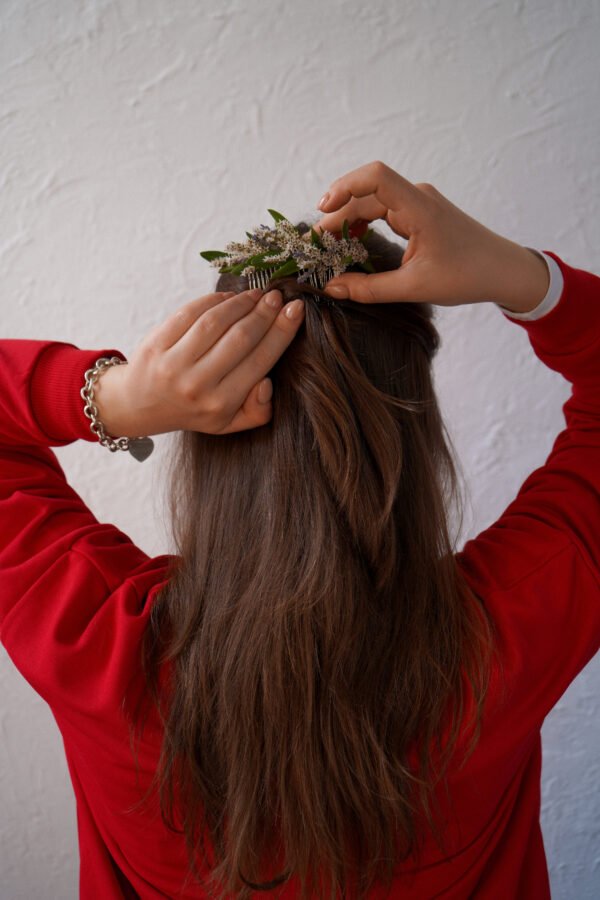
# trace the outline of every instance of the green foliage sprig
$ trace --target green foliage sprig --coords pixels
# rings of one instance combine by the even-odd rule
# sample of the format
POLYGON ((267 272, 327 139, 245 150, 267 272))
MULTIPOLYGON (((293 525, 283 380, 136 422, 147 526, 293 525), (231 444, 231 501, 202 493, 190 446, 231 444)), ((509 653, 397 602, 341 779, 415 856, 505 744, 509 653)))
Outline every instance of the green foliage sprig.
POLYGON ((323 284, 331 277, 336 277, 352 266, 358 266, 361 270, 371 273, 375 271, 365 245, 370 229, 359 238, 350 235, 349 221, 345 219, 342 227, 341 238, 336 238, 332 232, 324 231, 320 236, 313 227, 303 236, 285 216, 275 210, 268 209, 275 223, 272 227, 261 224, 252 231, 246 233, 248 240, 244 242, 230 242, 224 251, 214 250, 201 251, 200 255, 223 274, 228 273, 245 276, 261 271, 269 271, 271 279, 296 274, 299 282, 308 281, 314 274, 323 284))

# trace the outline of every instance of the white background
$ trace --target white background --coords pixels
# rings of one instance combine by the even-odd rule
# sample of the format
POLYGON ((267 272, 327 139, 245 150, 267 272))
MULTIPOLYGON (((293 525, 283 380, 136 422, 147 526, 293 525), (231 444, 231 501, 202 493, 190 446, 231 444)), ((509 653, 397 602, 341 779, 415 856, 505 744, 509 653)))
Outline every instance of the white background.
MULTIPOLYGON (((243 238, 246 228, 268 220, 267 206, 293 218, 317 215, 315 205, 333 178, 372 159, 381 159, 414 182, 428 181, 485 225, 527 246, 553 250, 571 265, 599 273, 600 6, 593 0, 394 2, 390 0, 277 2, 165 0, 0 0, 0 126, 2 337, 62 340, 84 348, 118 347, 128 356, 145 333, 181 304, 210 290, 215 272, 197 254, 243 238)), ((543 463, 563 422, 562 409, 569 385, 535 359, 525 333, 489 303, 452 309, 436 308, 443 344, 435 363, 436 385, 471 495, 460 543, 491 523, 513 497, 528 473, 543 463)), ((0 656, 0 900, 74 898, 77 894, 78 860, 75 807, 59 733, 49 710, 15 670, 3 649, 0 656)), ((543 828, 555 900, 591 900, 600 893, 599 666, 597 657, 571 687, 544 725, 543 828)), ((112 521, 152 556, 171 551, 160 485, 170 437, 160 436, 153 456, 143 464, 81 441, 55 451, 71 483, 101 521, 112 521)))

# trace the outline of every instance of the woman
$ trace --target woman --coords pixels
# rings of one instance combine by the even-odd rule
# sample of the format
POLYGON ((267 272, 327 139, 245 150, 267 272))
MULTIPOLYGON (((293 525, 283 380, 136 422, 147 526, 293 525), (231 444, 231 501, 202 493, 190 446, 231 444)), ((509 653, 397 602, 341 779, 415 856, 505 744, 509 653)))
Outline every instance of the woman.
POLYGON ((409 243, 405 251, 372 237, 379 272, 341 274, 321 292, 285 280, 255 297, 230 280, 217 285, 234 289, 193 300, 147 335, 128 362, 107 369, 95 385, 99 416, 110 436, 181 432, 172 472, 172 514, 178 554, 150 559, 113 525, 99 523, 71 488, 49 446, 94 439, 79 396, 86 372, 101 355, 123 355, 114 350, 86 351, 52 341, 0 341, 1 639, 21 672, 50 705, 62 733, 78 806, 82 898, 249 896, 254 888, 279 896, 375 896, 479 898, 550 897, 538 817, 543 719, 600 645, 599 277, 569 266, 554 253, 530 251, 484 228, 427 184, 412 184, 378 161, 335 180, 321 204, 320 233, 382 218, 409 243), (455 554, 447 529, 447 512, 455 496, 454 468, 429 376, 438 341, 430 307, 489 301, 527 331, 536 356, 574 384, 561 432, 545 465, 532 473, 500 519, 455 554))

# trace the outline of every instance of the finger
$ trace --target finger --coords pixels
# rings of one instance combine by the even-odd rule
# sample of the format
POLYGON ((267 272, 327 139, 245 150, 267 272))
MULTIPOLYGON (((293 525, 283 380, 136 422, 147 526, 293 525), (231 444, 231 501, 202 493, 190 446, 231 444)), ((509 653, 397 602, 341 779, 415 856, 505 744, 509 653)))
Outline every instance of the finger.
POLYGON ((337 277, 326 284, 325 291, 334 299, 350 299, 360 303, 399 302, 418 299, 414 292, 411 280, 407 275, 411 263, 407 263, 405 267, 389 271, 374 274, 350 273, 337 277))
POLYGON ((304 302, 298 299, 287 304, 276 318, 268 332, 252 352, 241 361, 229 374, 225 375, 218 386, 218 390, 228 397, 234 398, 238 397, 242 398, 247 395, 249 385, 255 384, 267 375, 295 337, 304 320, 304 302), (295 316, 289 316, 288 312, 300 313, 295 316))
POLYGON ((182 369, 191 367, 206 355, 220 341, 230 328, 250 313, 255 307, 257 303, 256 295, 261 296, 265 292, 257 289, 254 297, 252 292, 244 292, 231 296, 225 300, 208 308, 193 321, 191 313, 189 326, 176 343, 167 350, 168 357, 175 368, 182 369))
POLYGON ((422 213, 426 206, 426 197, 416 186, 379 160, 350 171, 333 182, 319 208, 325 213, 332 213, 349 202, 351 198, 361 198, 373 195, 389 212, 387 217, 390 225, 396 230, 390 219, 391 213, 398 225, 410 234, 418 224, 422 213))
POLYGON ((352 198, 337 211, 323 215, 313 227, 319 233, 323 230, 334 232, 341 232, 344 220, 347 219, 351 227, 363 221, 367 223, 379 219, 385 219, 387 212, 385 205, 379 202, 375 196, 360 198, 352 198))
MULTIPOLYGON (((283 298, 280 290, 273 290, 266 293, 248 314, 234 323, 198 362, 197 374, 201 374, 203 380, 216 386, 260 345, 282 311, 283 298), (275 301, 275 306, 271 305, 275 301)), ((244 396, 248 393, 248 388, 266 374, 267 370, 262 372, 256 377, 249 379, 244 385, 244 396)), ((285 323, 286 331, 290 330, 291 323, 285 315, 281 319, 285 323)))
POLYGON ((255 428, 265 424, 272 419, 272 402, 270 399, 266 402, 261 402, 259 398, 259 390, 267 381, 272 386, 270 379, 264 379, 252 388, 245 401, 228 425, 217 433, 224 434, 255 428))
POLYGON ((150 332, 144 339, 144 343, 149 343, 158 350, 164 352, 175 346, 208 311, 223 306, 227 310, 225 317, 231 314, 232 305, 230 301, 237 297, 239 301, 233 304, 233 308, 238 311, 238 318, 249 311, 263 292, 258 290, 238 293, 232 292, 214 292, 188 302, 177 309, 162 323, 150 332))

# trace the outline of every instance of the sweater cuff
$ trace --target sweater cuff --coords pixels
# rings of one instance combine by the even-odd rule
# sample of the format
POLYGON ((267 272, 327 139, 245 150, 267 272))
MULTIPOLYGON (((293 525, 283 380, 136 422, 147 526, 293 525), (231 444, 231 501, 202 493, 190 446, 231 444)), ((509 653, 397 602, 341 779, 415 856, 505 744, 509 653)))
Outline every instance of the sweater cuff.
POLYGON ((541 318, 550 312, 558 303, 562 294, 564 286, 564 280, 562 272, 557 262, 548 253, 531 248, 527 248, 545 261, 549 272, 550 282, 546 295, 534 309, 523 313, 516 313, 498 304, 498 308, 506 315, 513 319, 524 321, 532 321, 541 318))
POLYGON ((94 366, 99 358, 117 356, 127 362, 122 352, 115 349, 83 350, 70 343, 54 342, 42 353, 33 370, 30 383, 30 401, 32 413, 40 428, 54 445, 68 444, 79 438, 91 442, 98 441, 98 437, 90 429, 91 421, 84 413, 85 402, 80 393, 85 384, 85 372, 94 366))
MULTIPOLYGON (((566 379, 571 381, 575 375, 571 368, 566 366, 567 358, 570 354, 578 353, 597 342, 598 327, 600 326, 600 303, 596 302, 598 297, 598 276, 588 271, 570 266, 552 251, 546 250, 543 254, 551 256, 560 268, 564 279, 564 288, 558 303, 549 313, 535 321, 523 321, 515 320, 514 324, 525 329, 532 343, 535 352, 549 368, 560 372, 566 379)), ((596 372, 593 367, 589 372, 578 371, 577 380, 584 383, 589 377, 593 380, 596 372)), ((513 317, 506 315, 510 322, 513 317)))

